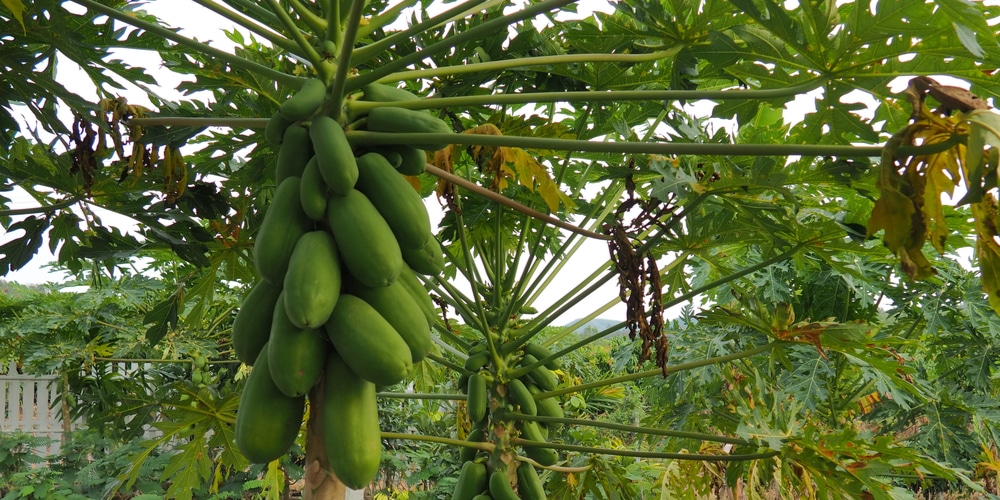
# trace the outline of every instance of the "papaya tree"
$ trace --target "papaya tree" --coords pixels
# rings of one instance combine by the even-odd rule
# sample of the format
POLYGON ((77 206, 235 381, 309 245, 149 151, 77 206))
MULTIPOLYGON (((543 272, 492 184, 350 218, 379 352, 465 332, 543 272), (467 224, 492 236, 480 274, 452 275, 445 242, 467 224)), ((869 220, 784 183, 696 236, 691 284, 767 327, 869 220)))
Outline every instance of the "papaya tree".
MULTIPOLYGON (((922 360, 942 353, 923 350, 911 335, 920 326, 928 337, 959 320, 958 299, 920 287, 957 275, 985 346, 996 342, 991 316, 1000 308, 995 190, 1000 121, 992 111, 999 54, 993 8, 960 0, 781 4, 768 0, 621 0, 603 12, 577 14, 573 0, 504 1, 194 0, 227 27, 232 51, 192 37, 127 2, 5 0, 1 132, 5 187, 25 190, 40 207, 2 211, 9 236, 0 256, 4 272, 24 266, 46 240, 63 266, 76 273, 114 276, 122 263, 168 249, 183 269, 173 290, 145 315, 146 340, 155 344, 181 325, 202 322, 219 286, 238 285, 245 294, 232 326, 233 353, 251 369, 237 411, 204 401, 204 428, 165 425, 176 437, 211 429, 231 446, 215 459, 189 445, 164 472, 174 497, 190 496, 192 481, 213 481, 252 462, 266 464, 270 479, 296 439, 305 445, 305 498, 343 498, 345 487, 363 488, 377 476, 385 444, 400 439, 458 449, 452 478, 437 477, 455 499, 635 497, 625 462, 669 464, 655 471, 662 490, 697 494, 711 476, 732 487, 824 498, 895 498, 930 478, 981 490, 969 465, 977 444, 986 468, 996 467, 996 444, 995 427, 995 385, 979 383, 964 400, 945 401, 922 360), (653 407, 643 421, 625 423, 572 417, 574 396, 624 383, 642 384, 653 407), (437 400, 454 411, 447 436, 380 429, 378 398, 437 400), (633 343, 618 375, 583 381, 572 369, 574 353, 624 329, 633 343), (931 421, 938 436, 965 431, 959 456, 947 445, 931 453, 902 430, 943 407, 964 411, 962 419, 931 421), (177 100, 160 97, 150 70, 117 58, 119 49, 138 49, 158 57, 155 66, 184 77, 177 100), (89 101, 61 84, 56 69, 64 61, 77 64, 89 78, 99 98, 89 101), (556 328, 566 312, 611 284, 619 293, 578 321, 556 328), (979 284, 969 289, 946 252, 974 248, 979 284), (903 321, 920 312, 915 296, 945 299, 948 321, 903 321), (621 303, 618 323, 581 337, 576 330, 621 303), (138 230, 120 230, 94 214, 97 206, 132 219, 138 230), (123 80, 146 92, 152 108, 118 96, 123 80), (600 259, 573 260, 586 240, 607 246, 600 259), (789 122, 782 110, 804 99, 816 108, 789 122), (594 429, 643 436, 633 441, 586 437, 594 429), (553 293, 556 279, 573 285, 553 293)), ((996 363, 961 357, 979 363, 979 380, 996 380, 996 363)))

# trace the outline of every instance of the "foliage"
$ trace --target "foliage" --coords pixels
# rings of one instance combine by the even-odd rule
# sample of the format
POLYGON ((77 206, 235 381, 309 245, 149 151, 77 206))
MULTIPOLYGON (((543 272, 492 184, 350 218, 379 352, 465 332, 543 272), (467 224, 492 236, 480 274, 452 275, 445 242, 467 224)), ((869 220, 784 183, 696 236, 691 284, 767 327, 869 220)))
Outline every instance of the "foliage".
MULTIPOLYGON (((405 16, 382 1, 369 2, 348 51, 351 72, 319 53, 319 37, 349 33, 321 18, 312 2, 271 2, 201 1, 244 28, 225 34, 237 47, 228 54, 166 27, 135 3, 78 1, 86 15, 52 1, 2 3, 5 79, 0 88, 0 172, 38 202, 40 209, 9 210, 10 196, 0 196, 0 221, 13 236, 0 248, 0 270, 18 270, 46 240, 86 292, 23 289, 0 296, 0 346, 32 371, 61 373, 74 389, 75 408, 133 438, 154 410, 165 414, 163 441, 178 440, 162 471, 170 496, 188 496, 207 483, 211 490, 248 467, 227 435, 239 388, 231 369, 200 389, 176 363, 127 378, 90 371, 96 358, 131 357, 179 361, 202 351, 220 362, 231 359, 225 335, 241 290, 253 284, 252 243, 273 187, 274 147, 261 139, 262 121, 301 84, 301 76, 343 77, 346 115, 366 110, 356 92, 370 82, 397 84, 431 98, 400 105, 429 108, 454 128, 453 145, 429 159, 434 166, 482 187, 479 193, 427 175, 418 180, 424 196, 436 195, 445 210, 437 234, 447 253, 446 279, 426 281, 442 308, 437 351, 414 375, 415 391, 454 393, 470 347, 483 341, 500 378, 529 368, 503 366, 507 354, 530 340, 564 352, 556 390, 573 422, 549 437, 572 472, 549 470, 543 475, 553 498, 704 494, 741 486, 759 495, 777 489, 783 496, 900 498, 916 487, 907 478, 974 489, 994 466, 997 437, 998 262, 996 216, 997 122, 986 101, 999 98, 995 68, 1000 60, 995 7, 961 1, 825 2, 622 0, 607 11, 567 19, 572 1, 550 0, 507 10, 501 2, 465 3, 433 23, 432 2, 414 2, 405 16), (630 307, 618 327, 588 334, 553 326, 560 314, 605 284, 618 282, 630 307), (568 263, 583 236, 496 201, 498 196, 565 222, 615 236, 613 258, 578 266, 568 263), (168 70, 186 77, 177 101, 158 97, 149 70, 115 59, 116 49, 141 49, 157 55, 168 70), (58 83, 55 56, 81 65, 97 92, 99 102, 88 102, 58 83), (156 110, 139 107, 115 96, 122 78, 144 89, 156 110), (803 97, 816 105, 800 121, 786 122, 781 111, 803 97), (138 229, 118 229, 95 214, 99 208, 130 217, 138 229), (640 336, 645 348, 618 338, 598 342, 623 327, 640 336), (567 277, 575 286, 560 298, 548 288, 555 276, 567 277), (967 91, 926 77, 940 73, 961 80, 967 91), (970 272, 952 252, 977 252, 970 272), (659 311, 684 306, 678 317, 661 324, 659 311), (644 466, 618 454, 665 458, 644 466), (21 112, 37 121, 36 130, 17 125, 21 112), (72 110, 73 123, 62 122, 57 109, 72 110), (953 207, 941 200, 965 190, 953 207), (687 104, 701 101, 711 116, 687 104)), ((420 484, 433 497, 445 497, 459 465, 441 443, 387 441, 382 470, 385 491, 420 484)), ((405 399, 382 401, 383 431, 461 439, 468 427, 463 403, 405 399)), ((355 147, 379 140, 347 123, 355 147)), ((120 477, 130 488, 148 458, 120 477)), ((280 473, 260 470, 273 485, 280 473)), ((494 465, 512 447, 490 455, 494 465)), ((158 448, 148 442, 139 459, 158 448)))

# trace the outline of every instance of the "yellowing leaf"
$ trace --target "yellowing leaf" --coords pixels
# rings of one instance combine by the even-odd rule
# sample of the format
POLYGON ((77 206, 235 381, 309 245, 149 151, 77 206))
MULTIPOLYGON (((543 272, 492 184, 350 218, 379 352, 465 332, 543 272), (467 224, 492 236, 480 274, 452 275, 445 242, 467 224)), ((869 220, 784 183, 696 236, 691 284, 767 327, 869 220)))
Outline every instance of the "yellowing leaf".
POLYGON ((23 21, 23 14, 26 10, 24 3, 20 0, 0 0, 11 12, 16 21, 21 25, 22 32, 26 33, 26 28, 23 21))
MULTIPOLYGON (((473 146, 471 149, 473 157, 480 160, 488 156, 487 166, 489 173, 493 175, 491 189, 498 191, 505 189, 510 180, 514 180, 522 186, 533 192, 537 192, 552 212, 558 211, 560 201, 566 207, 571 209, 575 206, 571 199, 559 190, 557 184, 550 176, 547 169, 525 150, 520 148, 508 147, 473 146)), ((487 123, 468 130, 462 133, 499 136, 503 133, 495 125, 487 123)))
POLYGON ((998 210, 996 201, 991 194, 987 193, 982 201, 972 205, 972 211, 978 235, 977 240, 977 258, 981 273, 983 291, 987 293, 990 304, 996 312, 1000 313, 1000 246, 997 242, 998 231, 996 223, 998 210))

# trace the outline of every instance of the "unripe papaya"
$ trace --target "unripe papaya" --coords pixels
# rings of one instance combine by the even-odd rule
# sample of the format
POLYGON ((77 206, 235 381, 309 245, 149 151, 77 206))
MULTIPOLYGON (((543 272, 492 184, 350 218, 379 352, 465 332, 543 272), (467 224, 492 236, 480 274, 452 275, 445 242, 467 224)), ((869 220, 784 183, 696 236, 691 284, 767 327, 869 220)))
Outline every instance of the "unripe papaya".
POLYGON ((281 288, 261 279, 244 298, 232 325, 232 341, 234 352, 239 360, 252 366, 269 338, 273 314, 281 292, 281 288))
POLYGON ((327 218, 346 270, 363 285, 371 287, 386 286, 396 280, 402 270, 403 262, 401 251, 391 229, 368 198, 359 191, 352 189, 343 196, 332 196, 328 203, 327 218))
POLYGON ((343 129, 337 121, 328 116, 322 115, 313 120, 309 129, 309 133, 317 160, 319 171, 327 186, 334 194, 343 196, 354 187, 358 177, 358 169, 353 152, 347 140, 343 129))
MULTIPOLYGON (((526 354, 530 354, 534 356, 539 360, 546 359, 552 355, 551 351, 540 345, 530 342, 529 342, 524 345, 524 351, 526 354)), ((556 370, 562 367, 560 360, 557 358, 547 361, 544 366, 552 370, 556 370)))
POLYGON ((445 263, 443 251, 435 237, 429 237, 424 246, 419 248, 409 247, 401 247, 401 251, 402 257, 412 270, 423 275, 435 276, 440 275, 443 271, 445 263))
POLYGON ((258 357, 243 389, 238 407, 234 432, 235 444, 251 463, 267 463, 278 458, 287 453, 297 436, 304 416, 305 397, 288 397, 280 391, 272 380, 268 364, 268 346, 265 345, 258 357))
POLYGON ((279 111, 276 111, 267 122, 264 133, 265 140, 272 145, 277 146, 281 144, 285 130, 291 126, 294 122, 284 117, 279 111))
POLYGON ((331 468, 341 482, 351 489, 364 489, 377 475, 381 454, 381 441, 375 385, 357 375, 338 353, 331 351, 328 357, 324 376, 323 397, 319 418, 322 423, 321 431, 331 468))
POLYGON ((359 286, 351 288, 351 293, 361 298, 375 309, 395 330, 403 339, 409 347, 412 358, 414 364, 423 360, 431 350, 432 342, 430 334, 430 327, 419 306, 401 281, 397 280, 387 286, 381 287, 371 287, 359 286))
MULTIPOLYGON (((444 121, 424 111, 411 110, 403 108, 385 106, 372 109, 367 115, 367 130, 375 132, 406 133, 428 133, 451 134, 455 131, 444 121)), ((431 151, 442 149, 448 146, 448 142, 439 142, 435 143, 419 143, 410 145, 416 148, 431 151)))
POLYGON ((532 466, 527 463, 520 463, 516 471, 518 480, 518 492, 523 500, 548 500, 542 483, 538 475, 532 466))
POLYGON ((513 490, 512 486, 509 481, 504 470, 498 468, 493 471, 489 480, 489 491, 494 500, 520 500, 513 490))
POLYGON ((429 325, 433 325, 436 321, 437 317, 436 309, 428 291, 416 277, 412 270, 408 266, 404 264, 398 279, 404 286, 418 305, 427 320, 429 325))
POLYGON ((283 299, 279 299, 273 315, 268 351, 268 366, 274 384, 286 395, 292 397, 305 396, 316 382, 323 370, 328 344, 325 332, 296 326, 289 320, 283 299))
POLYGON ((419 175, 425 172, 428 158, 426 152, 413 146, 400 144, 401 145, 388 145, 380 146, 380 152, 393 152, 399 156, 398 164, 393 165, 396 170, 401 174, 411 176, 419 175))
MULTIPOLYGON (((537 415, 551 417, 564 418, 564 413, 558 397, 549 397, 542 399, 536 399, 537 415)), ((532 384, 528 386, 529 392, 531 392, 533 396, 541 392, 541 390, 532 384)), ((548 424, 545 426, 554 429, 558 427, 558 424, 548 424)))
POLYGON ((284 133, 282 143, 279 149, 276 164, 275 175, 276 183, 280 184, 285 179, 292 176, 301 177, 312 155, 311 143, 308 130, 302 126, 294 125, 287 128, 284 133))
POLYGON ((302 235, 296 245, 290 258, 284 281, 284 305, 290 322, 300 328, 320 328, 329 318, 340 296, 341 282, 341 272, 336 243, 331 235, 324 230, 315 230, 302 235))
MULTIPOLYGON (((528 457, 545 466, 550 466, 555 464, 558 460, 558 455, 556 451, 550 448, 539 446, 524 446, 525 453, 528 457)), ((544 435, 537 422, 529 421, 521 421, 519 425, 521 432, 523 438, 530 441, 541 442, 545 442, 546 438, 544 435)))
POLYGON ((490 359, 490 352, 483 350, 481 350, 473 353, 471 350, 469 355, 464 364, 464 368, 471 372, 476 372, 482 369, 490 359))
POLYGON ((303 85, 294 95, 282 103, 278 111, 287 119, 291 121, 301 121, 307 119, 319 109, 323 104, 326 94, 326 87, 322 80, 315 78, 310 78, 303 85))
MULTIPOLYGON (((484 429, 476 426, 469 434, 466 438, 467 442, 479 443, 485 441, 486 433, 484 429)), ((479 450, 477 448, 469 447, 460 447, 460 462, 469 462, 474 460, 479 450)))
POLYGON ((300 183, 300 199, 304 213, 311 219, 315 221, 320 221, 325 220, 328 200, 329 196, 329 190, 318 169, 318 161, 314 155, 305 166, 300 183))
POLYGON ((470 500, 487 488, 487 470, 485 464, 471 461, 467 461, 463 465, 460 473, 452 496, 452 500, 470 500))
POLYGON ((412 363, 409 347, 395 330, 375 309, 362 299, 350 294, 342 294, 330 318, 325 324, 325 328, 332 343, 340 355, 359 376, 380 386, 387 387, 399 382, 405 378, 412 363))
POLYGON ((487 386, 485 378, 481 375, 475 373, 469 376, 467 392, 467 406, 470 419, 474 425, 483 420, 487 412, 488 396, 487 386))
MULTIPOLYGON (((542 389, 546 391, 553 391, 558 385, 558 378, 549 370, 543 364, 528 372, 528 377, 542 389)), ((524 367, 533 365, 538 362, 537 358, 530 354, 525 354, 521 361, 520 365, 524 367)))
POLYGON ((278 186, 255 238, 254 249, 254 259, 257 271, 266 281, 278 286, 282 285, 291 255, 299 238, 313 228, 313 223, 302 211, 300 199, 300 177, 289 177, 278 186))
POLYGON ((363 95, 361 100, 376 102, 398 102, 419 100, 420 97, 404 89, 378 83, 371 83, 362 87, 363 95))
POLYGON ((531 394, 525 385, 521 380, 515 379, 508 382, 508 395, 511 401, 519 406, 521 413, 533 416, 537 415, 537 409, 535 401, 531 394))
POLYGON ((431 224, 427 210, 419 194, 389 163, 382 155, 375 153, 368 153, 357 159, 359 174, 356 189, 364 193, 375 206, 393 232, 401 249, 406 248, 423 248, 431 237, 431 224))

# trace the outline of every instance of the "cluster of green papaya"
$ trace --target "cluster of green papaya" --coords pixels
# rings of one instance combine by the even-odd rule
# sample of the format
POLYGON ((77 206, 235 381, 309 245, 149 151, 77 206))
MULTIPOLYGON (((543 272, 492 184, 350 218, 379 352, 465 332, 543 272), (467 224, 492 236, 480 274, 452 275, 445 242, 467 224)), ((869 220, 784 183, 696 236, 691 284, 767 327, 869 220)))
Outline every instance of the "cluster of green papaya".
MULTIPOLYGON (((266 463, 286 453, 295 441, 302 424, 307 396, 318 400, 310 405, 310 418, 317 419, 332 471, 348 488, 361 489, 375 477, 380 460, 381 444, 375 389, 399 383, 431 350, 430 328, 435 318, 434 304, 414 273, 435 275, 443 271, 444 259, 441 247, 431 232, 431 224, 421 196, 401 173, 416 172, 416 163, 426 164, 425 153, 409 145, 364 151, 352 151, 341 124, 326 113, 327 86, 314 78, 280 106, 265 128, 265 139, 278 147, 275 175, 277 186, 254 241, 254 263, 260 279, 244 299, 233 326, 233 347, 240 360, 253 366, 240 401, 235 426, 235 443, 252 463, 266 463)), ((366 118, 371 130, 426 132, 430 121, 437 132, 447 125, 426 113, 418 120, 410 118, 412 112, 393 107, 366 118), (400 123, 411 123, 411 129, 400 128, 400 123)))
MULTIPOLYGON (((459 385, 467 395, 468 416, 474 427, 466 439, 472 442, 482 442, 488 439, 487 430, 491 428, 491 419, 504 420, 504 412, 510 410, 532 416, 537 415, 562 418, 565 414, 557 397, 536 399, 537 395, 556 388, 560 382, 553 371, 562 368, 557 358, 532 368, 520 377, 507 379, 502 389, 493 392, 505 395, 504 400, 491 414, 489 400, 489 383, 500 384, 488 367, 491 354, 486 343, 478 343, 471 348, 464 367, 468 373, 460 378, 459 385)), ((459 455, 463 464, 452 500, 510 500, 519 498, 523 500, 544 500, 546 496, 542 483, 533 466, 526 462, 519 463, 515 470, 517 489, 516 495, 508 470, 501 465, 489 471, 485 460, 475 447, 463 447, 459 455)), ((511 369, 534 366, 539 360, 549 358, 552 354, 543 346, 529 342, 517 353, 510 356, 511 369)), ((516 423, 516 431, 522 439, 537 442, 546 442, 552 426, 535 421, 521 420, 516 423)), ((560 459, 554 449, 538 446, 522 447, 525 456, 544 466, 554 465, 560 459)))
POLYGON ((204 355, 197 353, 192 358, 192 366, 190 378, 193 383, 199 386, 206 386, 211 380, 212 374, 205 369, 207 369, 208 359, 204 355))

